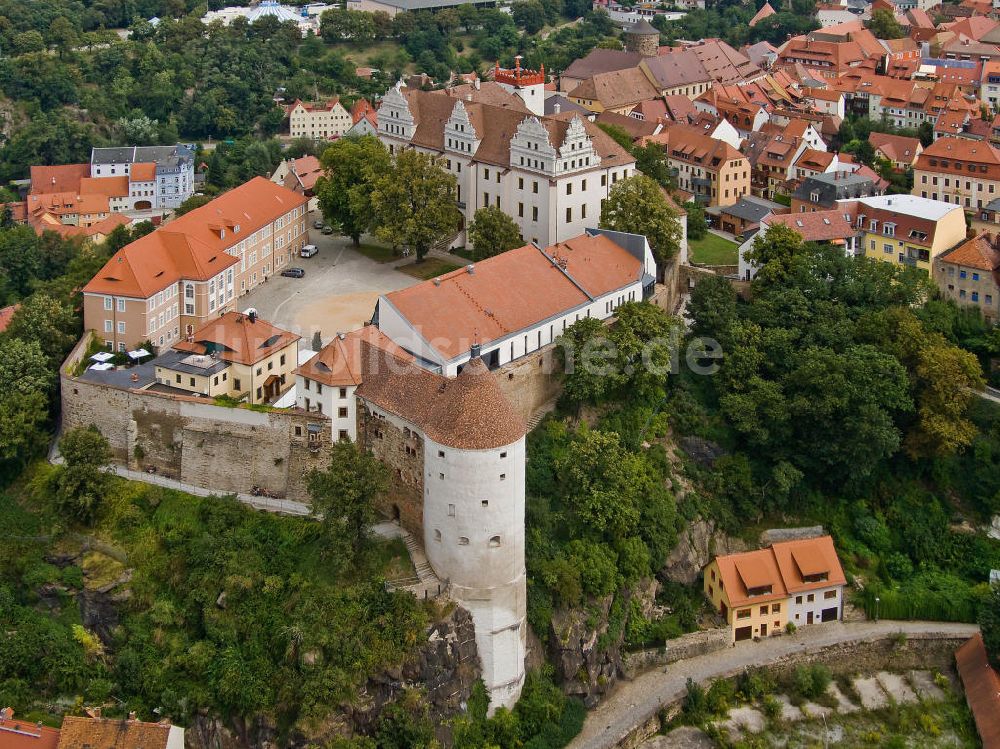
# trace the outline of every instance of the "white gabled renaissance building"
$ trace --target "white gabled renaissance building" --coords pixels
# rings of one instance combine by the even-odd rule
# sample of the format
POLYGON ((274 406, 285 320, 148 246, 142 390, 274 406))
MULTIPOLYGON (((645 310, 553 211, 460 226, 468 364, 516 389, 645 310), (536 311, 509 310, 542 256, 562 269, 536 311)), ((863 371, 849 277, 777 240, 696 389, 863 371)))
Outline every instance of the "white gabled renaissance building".
MULTIPOLYGON (((472 220, 477 209, 496 205, 515 220, 525 241, 545 246, 576 236, 599 221, 602 202, 614 183, 635 173, 635 159, 597 126, 572 112, 543 116, 537 113, 537 89, 543 85, 544 73, 519 69, 495 71, 495 83, 471 84, 441 91, 426 91, 392 88, 382 100, 378 120, 378 136, 393 154, 410 147, 435 155, 457 179, 457 200, 463 214, 463 230, 472 220)), ((465 244, 464 231, 460 231, 453 244, 465 244)))

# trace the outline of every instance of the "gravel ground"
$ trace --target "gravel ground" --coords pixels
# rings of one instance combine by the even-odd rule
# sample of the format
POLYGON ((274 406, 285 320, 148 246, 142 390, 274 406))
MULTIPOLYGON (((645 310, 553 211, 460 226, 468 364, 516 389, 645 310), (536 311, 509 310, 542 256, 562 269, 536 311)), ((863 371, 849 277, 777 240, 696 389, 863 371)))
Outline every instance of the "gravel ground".
POLYGON ((902 675, 881 671, 876 674, 876 678, 887 694, 899 704, 907 704, 914 703, 918 701, 917 695, 906 681, 902 675))
POLYGON ((910 671, 909 676, 910 682, 921 700, 938 701, 945 699, 945 693, 935 684, 934 679, 931 673, 927 671, 910 671))
POLYGON ((866 678, 857 678, 853 680, 854 687, 860 698, 862 706, 868 710, 874 710, 882 708, 888 704, 888 697, 876 677, 870 677, 866 678))

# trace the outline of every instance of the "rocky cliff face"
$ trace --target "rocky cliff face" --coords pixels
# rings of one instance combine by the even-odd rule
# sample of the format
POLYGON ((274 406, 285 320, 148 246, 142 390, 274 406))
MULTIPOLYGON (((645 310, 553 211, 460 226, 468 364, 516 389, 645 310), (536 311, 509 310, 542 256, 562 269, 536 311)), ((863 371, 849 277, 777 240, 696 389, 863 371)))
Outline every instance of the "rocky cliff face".
POLYGON ((747 550, 747 544, 740 539, 728 536, 718 529, 714 521, 697 518, 680 533, 677 545, 667 559, 661 573, 664 578, 687 585, 695 583, 702 569, 715 555, 741 552, 747 550))
POLYGON ((658 585, 653 581, 645 581, 633 589, 592 601, 589 606, 554 612, 547 639, 549 659, 555 667, 556 680, 567 694, 581 698, 589 709, 594 707, 613 686, 623 673, 622 652, 626 620, 633 600, 637 601, 642 612, 649 612, 652 608, 658 585))

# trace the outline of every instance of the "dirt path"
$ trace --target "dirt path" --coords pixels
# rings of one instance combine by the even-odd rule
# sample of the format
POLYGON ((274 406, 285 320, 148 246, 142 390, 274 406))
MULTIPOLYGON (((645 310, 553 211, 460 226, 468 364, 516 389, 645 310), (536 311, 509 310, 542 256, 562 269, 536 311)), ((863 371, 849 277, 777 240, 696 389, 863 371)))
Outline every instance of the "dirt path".
POLYGON ((731 675, 751 666, 763 666, 794 653, 819 651, 826 647, 852 641, 878 640, 899 632, 912 636, 967 637, 979 629, 974 625, 950 623, 909 621, 884 621, 876 622, 826 623, 800 629, 795 635, 771 638, 759 643, 743 643, 733 648, 678 662, 665 668, 649 671, 628 682, 621 682, 608 698, 589 714, 581 732, 570 745, 570 749, 610 749, 637 727, 655 716, 662 705, 673 702, 683 695, 688 677, 699 683, 717 677, 731 675))

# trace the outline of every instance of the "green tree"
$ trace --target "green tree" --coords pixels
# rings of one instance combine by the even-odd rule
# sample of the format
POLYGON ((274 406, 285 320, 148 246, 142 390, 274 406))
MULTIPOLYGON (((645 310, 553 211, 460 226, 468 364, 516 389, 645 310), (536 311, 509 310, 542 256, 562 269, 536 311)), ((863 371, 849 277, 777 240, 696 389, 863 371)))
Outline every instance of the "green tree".
POLYGON ((985 646, 989 657, 995 668, 1000 669, 1000 586, 994 586, 992 590, 981 605, 979 615, 979 621, 985 646))
POLYGON ((635 175, 613 184, 602 207, 600 223, 601 228, 643 235, 648 239, 661 275, 665 267, 679 250, 681 231, 677 216, 667 201, 661 187, 646 175, 635 175))
POLYGON ((512 5, 512 15, 515 23, 529 34, 536 34, 545 26, 546 20, 545 10, 542 4, 539 0, 519 0, 512 5))
POLYGON ((474 250, 474 256, 478 261, 524 245, 518 225, 505 213, 499 207, 491 206, 478 209, 475 213, 472 222, 468 228, 468 236, 474 250))
POLYGON ((683 207, 687 215, 687 238, 690 240, 698 240, 704 237, 708 230, 708 225, 703 205, 693 201, 689 201, 684 203, 683 207))
POLYGON ((730 333, 738 316, 737 295, 731 283, 723 277, 713 275, 703 279, 692 289, 687 309, 688 315, 693 319, 692 332, 696 335, 713 337, 725 346, 730 339, 730 333))
POLYGON ((433 245, 457 232, 461 219, 461 214, 456 204, 456 177, 444 169, 435 157, 409 148, 398 154, 391 167, 374 180, 370 197, 376 236, 396 247, 405 246, 414 249, 418 262, 424 258, 433 245))
POLYGON ((79 332, 77 320, 68 306, 53 298, 41 293, 35 293, 23 302, 12 318, 6 332, 9 337, 38 343, 46 357, 52 370, 57 371, 73 344, 79 332))
POLYGON ((340 441, 333 446, 329 468, 323 471, 312 470, 307 477, 307 485, 315 510, 323 516, 322 522, 327 543, 327 556, 338 561, 346 569, 352 565, 356 567, 363 563, 371 546, 371 528, 378 519, 376 503, 388 489, 388 472, 384 465, 369 452, 348 441, 340 441))
POLYGON ((73 428, 64 433, 59 443, 59 449, 65 463, 54 477, 54 496, 58 507, 80 521, 89 522, 95 517, 111 481, 111 476, 108 470, 112 455, 108 442, 95 426, 73 428))
POLYGON ((868 26, 873 35, 880 39, 890 40, 902 38, 906 35, 902 27, 895 19, 893 15, 890 11, 883 8, 879 8, 874 11, 868 26))
POLYGON ((175 210, 175 217, 180 216, 205 205, 211 201, 213 197, 206 195, 191 195, 180 204, 175 210))
POLYGON ((759 285, 777 285, 783 283, 789 274, 792 259, 803 250, 802 236, 784 224, 777 224, 768 228, 766 232, 759 233, 745 257, 746 261, 758 268, 754 281, 759 285))
POLYGON ((380 141, 372 135, 359 138, 342 138, 326 149, 321 159, 324 175, 317 180, 316 191, 321 209, 326 219, 340 227, 341 234, 351 237, 356 247, 360 244, 360 235, 371 228, 372 222, 371 195, 376 178, 389 172, 392 166, 391 157, 380 141))
POLYGON ((38 342, 34 340, 27 341, 17 338, 0 338, 0 392, 7 394, 15 394, 28 395, 32 393, 48 393, 52 389, 55 379, 55 372, 49 367, 45 356, 38 342))
POLYGON ((585 403, 596 403, 623 381, 621 372, 616 369, 616 353, 607 336, 604 324, 596 318, 585 317, 569 326, 558 340, 564 364, 564 394, 573 403, 579 405, 585 403))

